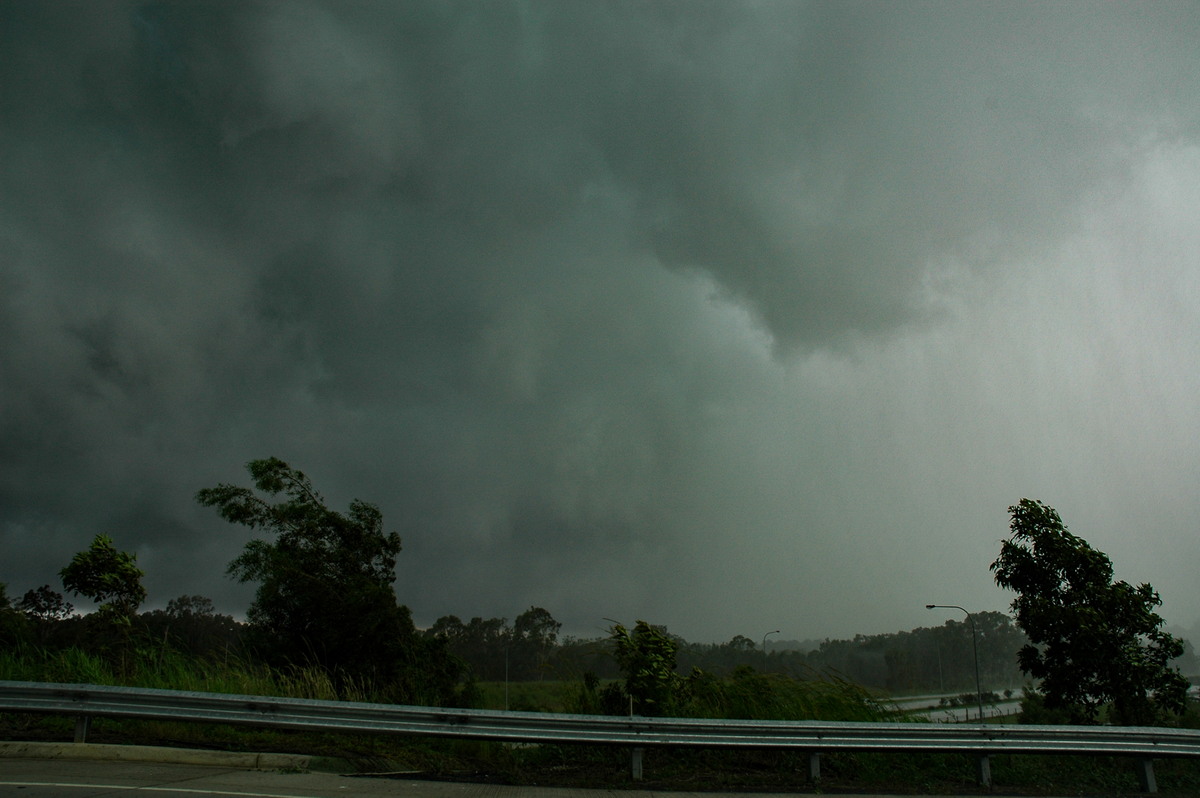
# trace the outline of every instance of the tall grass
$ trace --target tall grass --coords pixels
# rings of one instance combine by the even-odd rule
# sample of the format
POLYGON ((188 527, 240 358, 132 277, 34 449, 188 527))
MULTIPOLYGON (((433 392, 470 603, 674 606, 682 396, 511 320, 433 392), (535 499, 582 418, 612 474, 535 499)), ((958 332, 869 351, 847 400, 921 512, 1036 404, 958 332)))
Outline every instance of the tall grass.
POLYGON ((136 650, 125 655, 118 666, 109 658, 76 648, 51 650, 28 646, 0 652, 0 679, 8 680, 131 686, 189 691, 334 700, 368 701, 375 698, 364 686, 351 680, 344 680, 339 690, 326 670, 316 667, 296 667, 278 670, 233 654, 204 659, 186 655, 169 648, 136 650))
POLYGON ((569 681, 545 680, 541 681, 497 682, 475 682, 475 700, 473 705, 483 709, 543 712, 566 712, 573 711, 569 698, 577 688, 577 683, 569 681))
MULTIPOLYGON (((379 699, 360 684, 346 679, 337 684, 323 669, 308 666, 277 670, 232 654, 204 659, 182 654, 167 647, 144 648, 128 652, 116 659, 74 648, 51 650, 28 645, 0 651, 0 680, 129 686, 216 693, 332 700, 369 701, 379 699)), ((298 752, 341 759, 362 770, 425 769, 432 772, 462 768, 460 760, 436 743, 366 734, 285 731, 220 724, 95 718, 88 741, 168 745, 235 750, 298 752)), ((65 717, 0 713, 0 739, 71 740, 74 720, 65 717)))

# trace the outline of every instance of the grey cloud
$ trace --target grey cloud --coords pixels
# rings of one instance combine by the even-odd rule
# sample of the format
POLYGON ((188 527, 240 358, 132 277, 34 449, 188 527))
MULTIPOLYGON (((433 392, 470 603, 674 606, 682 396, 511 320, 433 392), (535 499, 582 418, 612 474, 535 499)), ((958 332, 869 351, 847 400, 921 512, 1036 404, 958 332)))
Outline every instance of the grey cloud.
MULTIPOLYGON (((1029 430, 1070 422, 1054 402, 1001 398, 1034 362, 1060 362, 1044 341, 1098 321, 1080 306, 1034 330, 1044 297, 1010 292, 1025 268, 1080 305, 1086 269, 1056 262, 1074 239, 1116 234, 1086 227, 1136 184, 1157 147, 1175 169, 1196 136, 1196 10, 1188 4, 1145 7, 802 3, 112 3, 62 12, 49 3, 8 3, 0 13, 0 482, 0 528, 16 554, 0 573, 15 588, 45 581, 97 531, 144 552, 156 600, 203 592, 235 611, 248 595, 220 575, 246 536, 191 505, 196 488, 240 478, 245 460, 275 454, 306 470, 332 501, 375 500, 405 539, 400 594, 426 623, 441 613, 510 615, 538 603, 587 631, 605 615, 652 615, 695 636, 731 634, 782 606, 815 634, 905 623, 929 561, 968 532, 952 587, 999 607, 984 563, 1004 529, 1004 506, 1058 478, 1029 430), (996 417, 1013 438, 990 432, 977 452, 965 440, 996 417), (938 513, 948 483, 971 507, 938 513), (913 577, 887 570, 912 554, 913 577), (1026 329, 1004 323, 1003 301, 1026 329)), ((1140 378, 1129 362, 1165 356, 1167 329, 1137 339, 1138 314, 1107 330, 1120 357, 1112 386, 1085 384, 1121 406, 1136 406, 1168 366, 1155 359, 1140 378)), ((1189 208, 1195 200, 1159 180, 1133 207, 1166 192, 1189 208)), ((1188 224, 1183 212, 1154 236, 1169 242, 1188 224)), ((1184 298, 1174 312, 1190 330, 1195 304, 1184 298)), ((1174 418, 1181 381, 1159 404, 1174 418)), ((1162 269, 1171 256, 1154 249, 1145 268, 1162 269)), ((1095 273, 1120 269, 1105 251, 1095 273)), ((1079 447, 1084 425, 1058 438, 1079 447)), ((1134 214, 1130 236, 1153 226, 1134 214)), ((1183 242, 1173 257, 1192 268, 1183 242)))

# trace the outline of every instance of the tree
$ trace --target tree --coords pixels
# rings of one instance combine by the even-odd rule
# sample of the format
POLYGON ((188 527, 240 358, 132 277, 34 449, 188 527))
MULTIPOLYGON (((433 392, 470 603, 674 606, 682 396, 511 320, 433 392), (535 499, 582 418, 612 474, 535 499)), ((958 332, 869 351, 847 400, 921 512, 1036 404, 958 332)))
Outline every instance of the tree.
POLYGON ((1162 603, 1158 594, 1149 583, 1134 587, 1123 581, 1113 582, 1113 566, 1107 555, 1090 547, 1084 540, 1068 532, 1056 510, 1040 502, 1024 499, 1010 509, 1012 536, 1003 543, 999 557, 991 565, 996 583, 1019 594, 1012 604, 1017 623, 1031 641, 1018 652, 1018 664, 1027 675, 1039 680, 1047 710, 1065 710, 1073 722, 1096 722, 1101 708, 1110 703, 1116 720, 1125 725, 1146 725, 1161 721, 1166 713, 1180 713, 1185 705, 1188 682, 1169 662, 1183 652, 1183 642, 1162 630, 1163 619, 1152 609, 1162 603))
POLYGON ((0 583, 0 650, 16 646, 26 639, 29 625, 28 617, 13 607, 7 593, 7 587, 6 583, 0 583))
POLYGON ((35 590, 31 589, 25 593, 17 607, 31 625, 41 646, 47 647, 56 634, 63 626, 63 622, 70 618, 74 610, 73 605, 65 600, 64 596, 47 585, 43 585, 35 590))
POLYGON ((555 649, 562 624, 554 619, 550 613, 543 608, 531 606, 528 610, 517 616, 512 629, 512 657, 516 672, 522 678, 544 678, 547 664, 555 649))
POLYGON ((96 535, 88 549, 77 553, 69 564, 59 572, 65 589, 77 596, 81 595, 97 602, 101 617, 127 626, 146 597, 146 592, 140 581, 145 574, 136 564, 136 555, 117 550, 111 538, 104 535, 96 535))
POLYGON ((442 641, 450 653, 459 658, 468 666, 475 678, 492 681, 505 679, 507 650, 511 641, 511 631, 502 617, 486 619, 476 616, 465 624, 455 615, 440 617, 428 631, 427 638, 442 641))
POLYGON ((150 611, 139 616, 140 629, 152 639, 169 642, 172 646, 192 656, 204 657, 227 653, 238 646, 241 638, 242 626, 231 616, 218 613, 212 599, 199 595, 183 595, 168 601, 165 609, 150 611))
POLYGON ((48 623, 62 620, 70 616, 74 609, 73 605, 65 600, 63 595, 51 589, 49 585, 43 585, 35 590, 31 589, 25 593, 18 605, 19 609, 32 619, 44 623, 48 623))
POLYGON ((679 645, 663 628, 638 620, 632 632, 619 623, 610 628, 610 639, 614 646, 614 656, 625 677, 625 696, 631 700, 632 712, 646 716, 657 716, 670 714, 678 704, 684 681, 676 671, 676 653, 679 645))
POLYGON ((213 601, 208 597, 197 595, 182 595, 176 598, 169 600, 165 609, 165 615, 172 620, 188 620, 194 618, 208 618, 216 615, 216 609, 213 601))
POLYGON ((473 617, 468 624, 453 615, 439 617, 426 633, 426 638, 442 641, 451 653, 460 658, 468 665, 476 678, 487 680, 528 680, 544 677, 546 667, 557 646, 557 635, 562 625, 546 610, 536 606, 518 615, 511 628, 504 617, 487 619, 473 617))
MULTIPOLYGON (((248 462, 247 467, 256 489, 272 498, 282 496, 282 500, 269 502, 248 488, 225 484, 199 491, 195 497, 201 505, 215 507, 225 520, 269 532, 275 540, 249 540, 243 553, 229 564, 228 573, 243 582, 257 582, 259 586, 246 618, 258 639, 260 652, 279 663, 298 665, 316 664, 326 669, 340 686, 349 680, 393 687, 404 700, 412 700, 412 693, 427 686, 426 674, 450 678, 454 669, 446 663, 427 660, 445 647, 425 646, 417 639, 408 608, 398 604, 393 588, 395 563, 402 544, 397 534, 384 532, 381 512, 373 505, 354 499, 346 515, 329 509, 304 474, 275 457, 248 462)), ((435 688, 440 701, 447 699, 444 683, 435 688)))

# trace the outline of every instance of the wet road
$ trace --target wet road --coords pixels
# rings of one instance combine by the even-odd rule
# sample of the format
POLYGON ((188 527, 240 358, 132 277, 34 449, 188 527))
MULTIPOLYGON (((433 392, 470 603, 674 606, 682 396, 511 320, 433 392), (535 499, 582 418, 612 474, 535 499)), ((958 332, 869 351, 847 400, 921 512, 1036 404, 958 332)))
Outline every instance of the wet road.
MULTIPOLYGON (((221 798, 331 798, 339 796, 406 798, 665 798, 732 798, 733 794, 684 792, 658 793, 639 790, 598 790, 508 786, 371 778, 327 773, 264 771, 228 767, 161 763, 53 760, 0 758, 0 798, 200 798, 205 795, 221 798)), ((777 798, 769 793, 755 793, 753 798, 777 798)), ((864 795, 856 798, 880 798, 864 795)))

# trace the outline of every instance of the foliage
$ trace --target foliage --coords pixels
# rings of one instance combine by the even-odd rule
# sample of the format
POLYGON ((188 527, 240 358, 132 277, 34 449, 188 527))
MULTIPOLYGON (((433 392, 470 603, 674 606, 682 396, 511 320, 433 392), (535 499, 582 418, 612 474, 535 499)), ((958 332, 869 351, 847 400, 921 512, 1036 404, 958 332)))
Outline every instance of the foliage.
POLYGON ((1045 695, 1032 684, 1028 684, 1024 689, 1020 702, 1020 712, 1018 718, 1019 723, 1029 725, 1070 725, 1073 721, 1072 713, 1067 709, 1060 707, 1047 707, 1045 695))
MULTIPOLYGON (((912 694, 975 689, 975 670, 971 626, 964 620, 949 619, 941 626, 917 628, 913 630, 804 643, 793 641, 765 651, 747 636, 735 635, 729 642, 714 644, 680 642, 677 659, 681 673, 695 669, 726 676, 739 666, 748 665, 760 671, 786 674, 805 681, 813 671, 838 673, 845 678, 868 687, 896 694, 912 694)), ((1006 613, 987 611, 972 613, 977 627, 980 677, 986 688, 1018 687, 1023 680, 1015 655, 1027 639, 1006 613)), ((603 663, 592 662, 588 667, 603 676, 616 675, 615 667, 610 674, 603 663)))
POLYGON ((63 595, 51 589, 49 585, 44 585, 36 589, 29 589, 15 607, 21 614, 21 620, 25 622, 23 630, 30 639, 36 638, 40 644, 45 645, 61 630, 67 625, 62 623, 72 616, 74 608, 72 604, 66 601, 63 595))
MULTIPOLYGON (((124 667, 116 668, 110 659, 76 647, 54 649, 35 646, 23 646, 13 651, 0 653, 0 679, 133 686, 176 690, 335 700, 341 696, 326 671, 317 667, 272 669, 259 662, 232 654, 213 658, 198 657, 163 646, 154 646, 143 640, 133 651, 124 667)), ((361 690, 351 696, 357 700, 376 700, 380 695, 361 690)))
POLYGON ((504 618, 485 619, 476 616, 464 624, 456 615, 439 617, 426 633, 426 637, 441 642, 451 654, 458 658, 469 668, 475 678, 495 681, 510 678, 525 678, 510 674, 508 668, 508 651, 510 632, 504 618))
POLYGON ((77 553, 69 564, 59 572, 65 589, 73 594, 85 596, 99 604, 101 615, 112 621, 127 624, 146 597, 146 592, 140 581, 145 574, 136 564, 136 554, 119 551, 108 536, 96 535, 88 549, 77 553))
POLYGON ((779 674, 760 673, 747 666, 741 666, 725 679, 701 672, 694 673, 689 686, 689 699, 683 714, 694 717, 738 719, 779 720, 883 721, 895 717, 891 709, 861 686, 832 674, 809 673, 809 678, 799 679, 779 674))
POLYGON ((676 655, 678 644, 663 627, 653 626, 639 619, 631 632, 619 623, 611 627, 609 638, 614 648, 614 656, 624 676, 624 694, 631 702, 631 710, 635 715, 654 716, 670 714, 681 701, 681 691, 685 683, 676 671, 676 655))
POLYGON ((32 619, 43 622, 51 622, 65 619, 71 615, 74 609, 73 605, 65 600, 63 595, 51 589, 49 585, 44 585, 35 590, 31 589, 25 593, 18 605, 19 609, 32 619))
POLYGON ((1012 605, 1018 623, 1031 641, 1019 651, 1018 660, 1023 671, 1040 682, 1039 690, 1047 710, 1065 710, 1073 722, 1097 722, 1101 708, 1111 703, 1114 719, 1125 725, 1145 725, 1162 722, 1167 714, 1184 710, 1188 683, 1168 662, 1183 653, 1183 642, 1162 630, 1163 619, 1152 610, 1162 601, 1149 583, 1134 587, 1123 581, 1114 581, 1110 558, 1067 530, 1056 510, 1040 502, 1024 499, 1010 509, 1012 537, 1003 543, 1000 555, 991 566, 997 584, 1018 594, 1012 605))
POLYGON ((393 588, 396 558, 402 546, 398 534, 383 531, 382 515, 376 506, 354 499, 346 515, 329 509, 304 474, 275 457, 247 463, 255 488, 272 498, 282 496, 281 501, 269 502, 248 488, 225 484, 197 492, 198 503, 216 508, 225 520, 269 532, 275 540, 251 539, 242 554, 229 564, 229 573, 243 582, 258 582, 259 588, 246 617, 257 637, 260 654, 279 665, 301 666, 312 663, 327 669, 339 684, 361 681, 393 685, 398 700, 416 701, 417 694, 435 680, 439 701, 449 699, 458 675, 437 644, 428 645, 417 638, 408 608, 398 604, 393 588))
POLYGON ((556 652, 561 625, 545 608, 532 607, 518 616, 510 627, 505 618, 472 618, 467 624, 455 615, 439 617, 426 633, 426 637, 443 641, 451 653, 463 660, 477 679, 496 681, 502 680, 519 681, 545 678, 552 669, 551 662, 556 652))
POLYGON ((211 598, 195 595, 183 595, 168 601, 165 610, 155 610, 142 614, 139 618, 139 629, 150 639, 160 641, 181 652, 200 657, 222 655, 242 650, 243 628, 232 616, 217 613, 211 598))
POLYGON ((0 582, 0 650, 11 648, 16 646, 23 641, 28 633, 29 622, 26 616, 11 606, 11 601, 7 594, 7 585, 0 582))
POLYGON ((528 674, 527 678, 544 678, 548 664, 555 650, 562 625, 544 608, 532 606, 515 619, 511 634, 512 644, 512 661, 516 668, 517 673, 528 674))

